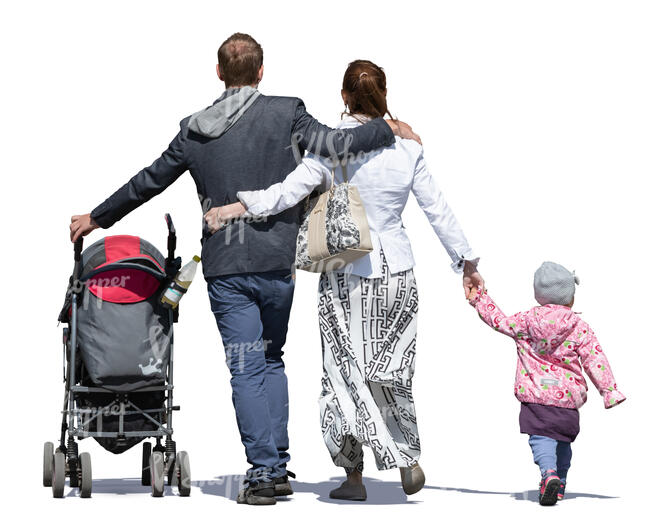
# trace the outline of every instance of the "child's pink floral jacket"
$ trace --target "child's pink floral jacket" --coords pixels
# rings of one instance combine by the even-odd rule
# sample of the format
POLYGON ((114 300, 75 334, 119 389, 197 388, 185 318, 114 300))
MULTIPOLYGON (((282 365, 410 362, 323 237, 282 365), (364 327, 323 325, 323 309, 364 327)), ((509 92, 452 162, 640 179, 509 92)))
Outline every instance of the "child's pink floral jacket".
POLYGON ((568 307, 549 304, 507 317, 484 291, 479 289, 478 295, 470 302, 476 309, 481 319, 496 330, 513 338, 518 348, 518 359, 515 386, 515 394, 519 401, 568 408, 579 408, 587 401, 587 384, 583 374, 583 368, 603 397, 606 409, 625 401, 625 396, 618 390, 608 362, 590 326, 568 307))

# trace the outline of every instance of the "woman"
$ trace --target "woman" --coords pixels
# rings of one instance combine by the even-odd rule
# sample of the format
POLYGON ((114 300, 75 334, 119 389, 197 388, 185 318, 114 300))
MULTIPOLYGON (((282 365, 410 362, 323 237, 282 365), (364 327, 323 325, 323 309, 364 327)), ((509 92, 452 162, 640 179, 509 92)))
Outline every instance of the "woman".
MULTIPOLYGON (((396 144, 346 162, 350 183, 358 187, 367 215, 374 250, 342 270, 320 274, 318 305, 324 368, 320 401, 322 433, 335 465, 345 468, 347 480, 330 494, 331 499, 366 500, 366 491, 362 481, 363 459, 362 445, 370 446, 379 469, 400 468, 403 488, 408 495, 419 491, 424 485, 424 474, 418 463, 420 444, 412 395, 412 379, 414 368, 418 293, 413 272, 414 260, 401 216, 410 193, 414 194, 452 260, 452 270, 463 274, 466 298, 471 289, 483 283, 476 269, 478 259, 473 253, 457 221, 425 165, 422 148, 416 141, 397 139, 396 144)), ((328 187, 332 170, 329 160, 309 155, 283 182, 262 190, 237 193, 240 202, 209 211, 205 218, 212 227, 222 227, 224 220, 246 215, 259 216, 276 214, 296 205, 318 187, 328 187)), ((386 99, 386 79, 383 70, 370 61, 358 60, 349 64, 344 76, 341 94, 347 110, 339 128, 359 126, 368 119, 389 115, 386 99)))

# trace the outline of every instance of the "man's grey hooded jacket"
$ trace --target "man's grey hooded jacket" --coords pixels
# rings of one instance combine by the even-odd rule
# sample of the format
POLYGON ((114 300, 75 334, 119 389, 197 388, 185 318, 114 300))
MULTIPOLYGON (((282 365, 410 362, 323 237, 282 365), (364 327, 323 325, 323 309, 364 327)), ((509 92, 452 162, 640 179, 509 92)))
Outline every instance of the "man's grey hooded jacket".
MULTIPOLYGON (((334 130, 320 123, 307 113, 303 102, 298 98, 265 96, 252 87, 229 89, 211 106, 181 121, 180 130, 167 149, 152 165, 142 170, 91 212, 91 216, 100 227, 108 228, 136 208, 167 188, 188 169, 194 179, 203 211, 237 201, 236 195, 238 191, 263 189, 284 179, 297 166, 305 150, 324 156, 340 158, 349 153, 368 152, 394 143, 394 134, 383 119, 375 119, 363 126, 347 130, 334 130)), ((240 221, 211 235, 204 226, 202 241, 203 272, 206 278, 228 274, 289 269, 293 266, 300 211, 299 205, 262 221, 240 221)))

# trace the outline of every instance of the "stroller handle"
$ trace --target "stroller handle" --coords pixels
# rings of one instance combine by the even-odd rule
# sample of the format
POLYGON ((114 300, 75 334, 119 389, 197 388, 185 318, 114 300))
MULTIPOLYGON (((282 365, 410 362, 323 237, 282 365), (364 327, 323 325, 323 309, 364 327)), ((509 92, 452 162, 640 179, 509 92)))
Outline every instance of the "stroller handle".
POLYGON ((79 237, 75 242, 74 245, 74 257, 75 261, 80 261, 83 248, 83 237, 79 237))
POLYGON ((78 280, 81 269, 81 255, 83 248, 83 237, 79 237, 74 244, 74 260, 75 262, 73 272, 73 279, 75 282, 78 280))
POLYGON ((170 214, 166 213, 164 217, 168 228, 168 232, 167 249, 168 249, 167 262, 168 266, 173 261, 175 256, 176 242, 176 233, 174 225, 170 214))
POLYGON ((175 228, 170 214, 166 213, 164 217, 167 224, 168 230, 170 234, 175 234, 175 228))

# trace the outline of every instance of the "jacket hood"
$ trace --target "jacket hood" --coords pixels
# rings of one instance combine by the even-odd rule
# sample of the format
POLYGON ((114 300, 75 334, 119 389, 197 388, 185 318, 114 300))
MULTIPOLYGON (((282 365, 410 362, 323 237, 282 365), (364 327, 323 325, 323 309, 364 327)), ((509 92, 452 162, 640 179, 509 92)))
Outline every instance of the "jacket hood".
POLYGON ((226 89, 222 95, 214 102, 212 106, 191 115, 188 125, 189 129, 203 136, 211 138, 216 138, 222 135, 239 120, 248 109, 259 96, 260 92, 255 88, 249 86, 245 86, 240 88, 232 88, 226 89))
POLYGON ((528 335, 530 339, 532 347, 537 351, 543 351, 547 354, 553 353, 557 348, 563 344, 580 320, 579 316, 568 307, 551 304, 546 305, 533 308, 531 312, 532 316, 528 317, 528 335))

